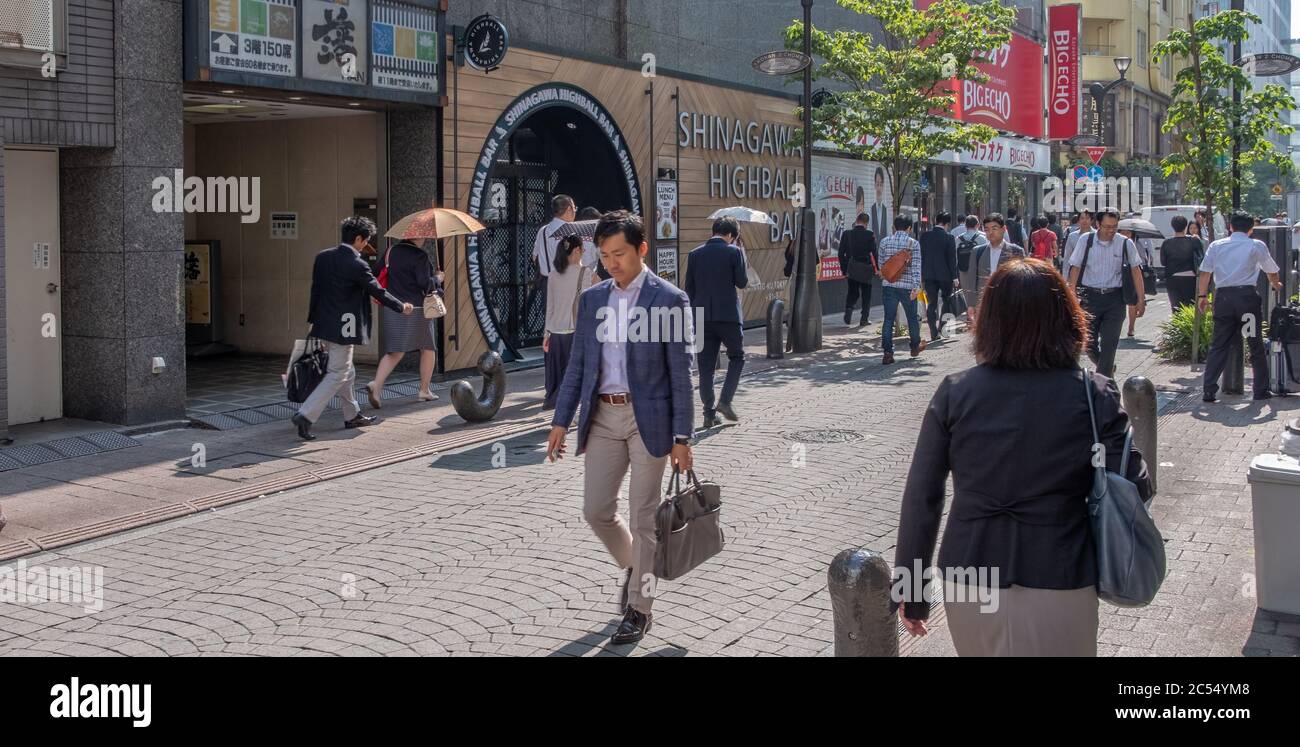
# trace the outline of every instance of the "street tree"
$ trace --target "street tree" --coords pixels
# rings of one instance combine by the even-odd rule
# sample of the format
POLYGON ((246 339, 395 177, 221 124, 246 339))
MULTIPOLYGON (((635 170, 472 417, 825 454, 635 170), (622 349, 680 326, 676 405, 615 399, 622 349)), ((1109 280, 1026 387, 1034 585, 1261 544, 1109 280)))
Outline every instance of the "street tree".
MULTIPOLYGON (((996 131, 988 125, 963 123, 950 118, 962 81, 985 82, 989 78, 976 66, 1009 53, 1010 29, 1016 11, 1000 3, 938 0, 921 9, 911 0, 837 0, 838 4, 865 17, 861 28, 876 28, 877 32, 842 29, 827 32, 813 27, 811 50, 822 62, 813 69, 813 78, 837 84, 835 93, 813 112, 813 139, 830 142, 846 153, 885 165, 892 198, 893 215, 899 215, 903 194, 918 178, 926 162, 947 150, 962 151, 994 139, 996 131)), ((796 20, 786 31, 786 48, 797 50, 802 46, 803 23, 796 20)), ((891 227, 872 227, 887 233, 891 227)), ((802 132, 794 144, 802 145, 802 132)))
MULTIPOLYGON (((1246 187, 1245 169, 1256 163, 1270 165, 1283 177, 1294 169, 1288 153, 1278 150, 1269 139, 1272 134, 1289 135, 1294 129, 1286 122, 1296 103, 1285 87, 1273 83, 1252 91, 1250 72, 1226 59, 1222 49, 1249 37, 1247 23, 1259 23, 1261 18, 1250 12, 1230 10, 1197 19, 1189 18, 1189 28, 1175 28, 1166 39, 1153 46, 1152 62, 1157 65, 1170 57, 1183 64, 1174 81, 1173 98, 1161 131, 1173 135, 1173 151, 1160 161, 1165 177, 1178 176, 1186 181, 1185 194, 1204 204, 1209 212, 1229 210, 1233 186, 1246 187), (1239 162, 1244 173, 1240 181, 1235 180, 1228 161, 1233 149, 1234 132, 1239 142, 1239 162), (1240 91, 1240 103, 1233 103, 1232 89, 1240 91)), ((1212 220, 1207 227, 1213 239, 1214 224, 1212 220)))

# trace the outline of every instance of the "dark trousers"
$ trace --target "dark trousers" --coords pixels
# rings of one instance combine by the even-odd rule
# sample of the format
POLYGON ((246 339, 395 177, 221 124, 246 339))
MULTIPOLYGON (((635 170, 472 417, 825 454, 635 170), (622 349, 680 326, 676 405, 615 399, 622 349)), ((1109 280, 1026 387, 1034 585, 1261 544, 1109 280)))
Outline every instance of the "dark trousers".
POLYGON ((574 334, 550 334, 548 348, 544 356, 544 371, 545 393, 543 409, 551 409, 555 407, 558 388, 563 381, 573 345, 574 334))
POLYGON ((930 330, 931 341, 940 337, 940 330, 938 322, 942 319, 942 315, 951 312, 951 301, 954 291, 954 283, 951 279, 946 281, 938 280, 925 280, 924 285, 925 291, 928 298, 927 311, 927 320, 930 330), (939 300, 942 293, 942 301, 939 300))
POLYGON ((1096 366, 1098 372, 1113 379, 1116 351, 1121 330, 1127 318, 1127 307, 1124 302, 1122 290, 1118 289, 1108 293, 1102 293, 1079 286, 1081 306, 1090 315, 1089 324, 1089 337, 1087 353, 1096 366))
POLYGON ((1173 276, 1166 279, 1167 292, 1172 311, 1176 311, 1180 306, 1189 305, 1195 305, 1196 288, 1197 280, 1196 276, 1173 276))
POLYGON ((1253 326, 1254 334, 1246 338, 1249 349, 1253 375, 1253 390, 1255 397, 1268 393, 1270 377, 1267 355, 1261 332, 1262 324, 1262 299, 1254 287, 1223 287, 1215 289, 1213 311, 1214 331, 1204 373, 1203 388, 1205 395, 1215 395, 1219 389, 1219 378, 1232 355, 1241 356, 1240 340, 1243 327, 1249 324, 1253 326))
POLYGON ((700 395, 706 417, 713 417, 715 404, 714 375, 721 346, 726 345, 728 362, 726 375, 719 402, 729 405, 737 391, 744 362, 743 339, 742 325, 738 322, 704 322, 703 327, 703 345, 698 355, 698 363, 700 371, 700 395))
POLYGON ((847 284, 847 297, 845 311, 846 323, 851 323, 852 313, 861 295, 861 323, 866 324, 869 318, 869 313, 872 290, 872 285, 870 281, 863 283, 846 278, 847 284))

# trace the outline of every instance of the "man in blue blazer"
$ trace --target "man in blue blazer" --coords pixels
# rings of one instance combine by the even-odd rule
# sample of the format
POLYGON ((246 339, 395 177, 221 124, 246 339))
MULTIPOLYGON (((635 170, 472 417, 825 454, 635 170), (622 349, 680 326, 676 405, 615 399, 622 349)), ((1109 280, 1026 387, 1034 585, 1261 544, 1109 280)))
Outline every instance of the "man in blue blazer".
POLYGON ((713 223, 713 237, 689 253, 685 274, 685 289, 694 307, 702 310, 703 343, 699 352, 700 396, 704 412, 704 427, 709 428, 717 424, 715 411, 734 421, 739 420, 731 404, 738 387, 744 362, 742 313, 738 290, 746 287, 748 282, 743 252, 735 243, 739 235, 739 223, 732 217, 722 217, 713 223), (714 374, 720 348, 724 343, 727 349, 728 367, 721 394, 715 409, 714 374))
POLYGON ((691 470, 693 329, 689 301, 684 292, 650 272, 643 262, 648 250, 641 218, 622 209, 605 214, 597 224, 594 240, 610 277, 581 293, 571 357, 559 391, 547 448, 551 462, 563 455, 567 430, 580 406, 577 454, 586 454, 584 481, 584 517, 625 573, 618 611, 625 616, 611 640, 617 644, 638 642, 650 628, 654 591, 655 518, 666 464, 671 459, 674 469, 691 470), (617 493, 630 466, 629 525, 618 515, 617 493))

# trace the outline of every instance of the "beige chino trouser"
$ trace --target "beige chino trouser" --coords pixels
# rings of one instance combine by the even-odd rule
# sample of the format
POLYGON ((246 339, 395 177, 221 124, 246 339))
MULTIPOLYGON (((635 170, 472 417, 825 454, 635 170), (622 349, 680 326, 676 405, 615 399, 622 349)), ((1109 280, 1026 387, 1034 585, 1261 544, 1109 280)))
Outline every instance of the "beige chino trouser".
POLYGON ((659 502, 668 456, 654 457, 647 450, 639 434, 631 403, 620 405, 597 401, 586 442, 584 484, 584 518, 621 568, 633 568, 632 580, 629 586, 629 604, 642 613, 650 613, 654 593, 655 515, 659 502), (618 514, 618 492, 630 465, 631 472, 628 498, 630 525, 618 514))
POLYGON ((318 385, 301 405, 298 412, 313 424, 317 422, 336 393, 341 396, 343 420, 350 420, 359 414, 360 408, 355 396, 354 386, 356 374, 353 364, 354 346, 322 341, 328 356, 327 373, 318 385))

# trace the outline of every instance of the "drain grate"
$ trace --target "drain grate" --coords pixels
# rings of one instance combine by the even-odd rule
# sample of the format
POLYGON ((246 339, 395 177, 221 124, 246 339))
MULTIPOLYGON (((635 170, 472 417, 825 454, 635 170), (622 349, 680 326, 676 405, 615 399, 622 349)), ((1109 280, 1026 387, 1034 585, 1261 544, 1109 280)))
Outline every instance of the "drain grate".
POLYGON ((786 435, 787 439, 796 443, 848 443, 863 440, 864 436, 860 432, 843 429, 812 429, 792 432, 786 435))
POLYGON ((118 449, 139 446, 139 442, 134 439, 112 431, 100 431, 76 437, 63 438, 40 443, 28 444, 0 449, 0 471, 4 471, 43 464, 77 457, 88 456, 118 449))

